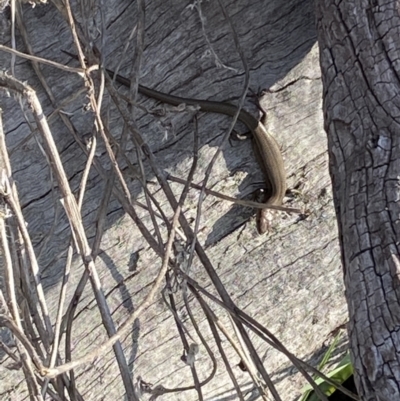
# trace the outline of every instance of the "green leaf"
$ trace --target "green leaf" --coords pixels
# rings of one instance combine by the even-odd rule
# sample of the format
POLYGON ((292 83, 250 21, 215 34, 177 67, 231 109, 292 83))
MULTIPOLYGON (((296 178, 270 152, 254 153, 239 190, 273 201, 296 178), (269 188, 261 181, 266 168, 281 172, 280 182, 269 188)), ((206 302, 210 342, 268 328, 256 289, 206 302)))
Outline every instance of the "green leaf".
MULTIPOLYGON (((347 379, 353 375, 353 367, 350 361, 347 363, 343 363, 339 368, 339 366, 333 371, 326 375, 332 379, 339 384, 343 384, 347 379)), ((327 396, 329 396, 337 390, 334 386, 319 378, 315 381, 319 382, 319 386, 322 392, 327 396)), ((308 401, 319 401, 319 397, 312 391, 309 396, 309 397, 304 400, 308 401)), ((349 359, 349 354, 347 354, 344 359, 349 359)))
MULTIPOLYGON (((351 362, 349 353, 347 353, 334 370, 325 375, 330 378, 339 384, 343 384, 349 377, 353 375, 353 368, 351 362)), ((327 396, 329 396, 336 391, 335 387, 316 375, 312 376, 323 393, 327 396)), ((325 354, 323 358, 318 367, 319 370, 322 370, 327 363, 331 357, 334 350, 340 337, 339 333, 335 337, 333 342, 325 354)), ((319 401, 319 397, 315 394, 312 385, 308 384, 301 390, 305 392, 299 401, 319 401)))

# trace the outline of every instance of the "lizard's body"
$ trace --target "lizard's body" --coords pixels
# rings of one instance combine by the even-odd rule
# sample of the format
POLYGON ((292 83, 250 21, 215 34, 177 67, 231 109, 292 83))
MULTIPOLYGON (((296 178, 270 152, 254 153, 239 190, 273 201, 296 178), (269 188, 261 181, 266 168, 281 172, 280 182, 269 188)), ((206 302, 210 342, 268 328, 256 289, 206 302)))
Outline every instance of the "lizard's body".
MULTIPOLYGON (((252 133, 253 141, 253 148, 268 185, 269 194, 266 203, 272 205, 281 205, 286 191, 286 177, 282 155, 278 144, 272 135, 268 132, 263 124, 245 110, 241 110, 239 115, 238 120, 245 124, 252 133)), ((185 98, 167 94, 139 85, 138 92, 146 96, 150 97, 162 102, 176 106, 183 104, 196 106, 197 104, 201 111, 223 114, 233 116, 237 113, 237 107, 231 104, 222 102, 185 98)), ((262 209, 258 215, 258 219, 257 223, 258 229, 262 234, 266 229, 264 219, 265 210, 262 209)), ((119 75, 115 75, 116 81, 126 86, 130 87, 130 81, 119 75)), ((112 77, 113 71, 107 71, 112 77)))

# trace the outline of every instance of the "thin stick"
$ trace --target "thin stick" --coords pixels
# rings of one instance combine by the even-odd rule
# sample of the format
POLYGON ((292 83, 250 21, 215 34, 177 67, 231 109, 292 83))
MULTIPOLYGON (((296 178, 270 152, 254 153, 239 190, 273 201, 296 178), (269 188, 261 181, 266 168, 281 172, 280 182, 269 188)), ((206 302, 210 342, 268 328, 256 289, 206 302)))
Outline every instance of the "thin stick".
MULTIPOLYGON (((59 166, 55 165, 58 177, 60 188, 65 194, 64 202, 68 202, 66 210, 72 228, 72 232, 77 240, 78 249, 81 254, 86 268, 91 272, 89 276, 102 319, 105 328, 109 337, 115 335, 116 330, 95 264, 91 255, 91 250, 81 220, 76 220, 80 214, 75 199, 71 198, 71 191, 67 183, 63 182, 66 177, 61 165, 59 166)), ((106 148, 114 169, 121 178, 120 180, 123 187, 125 183, 123 179, 111 149, 104 132, 104 126, 100 114, 100 109, 101 103, 97 102, 94 95, 94 86, 88 72, 85 72, 84 79, 88 88, 93 88, 89 92, 90 105, 95 114, 95 125, 97 130, 103 138, 106 148)), ((114 351, 125 389, 127 398, 135 401, 138 400, 133 384, 121 343, 118 340, 113 347, 114 351)), ((82 68, 85 68, 85 60, 83 52, 81 48, 69 0, 64 1, 67 19, 82 68)), ((43 132, 45 140, 50 148, 53 146, 54 142, 51 137, 47 137, 46 132, 43 132)), ((53 155, 56 162, 60 162, 58 152, 53 155)), ((104 89, 104 80, 99 92, 104 89)), ((129 190, 126 194, 130 200, 129 190)))
MULTIPOLYGON (((82 76, 84 74, 85 70, 81 68, 76 68, 67 66, 50 60, 20 52, 16 50, 10 48, 6 46, 0 44, 0 51, 2 51, 16 55, 22 58, 48 65, 49 65, 62 70, 73 73, 77 73, 82 76)), ((98 66, 92 66, 92 69, 98 69, 98 66)))
MULTIPOLYGON (((282 211, 290 213, 303 213, 300 209, 274 205, 270 205, 267 203, 261 203, 252 201, 237 199, 212 190, 207 188, 203 188, 203 185, 199 185, 194 183, 189 183, 190 187, 204 192, 205 194, 213 196, 230 202, 242 206, 260 209, 267 209, 282 211)), ((186 181, 178 177, 172 176, 170 173, 167 177, 168 180, 185 185, 186 181)))
POLYGON ((168 267, 169 256, 171 253, 174 236, 175 232, 175 228, 178 223, 178 219, 181 209, 179 205, 174 214, 171 230, 167 244, 166 249, 161 268, 150 291, 146 297, 138 307, 120 327, 116 333, 93 351, 89 352, 83 357, 71 362, 46 371, 46 377, 54 377, 61 373, 66 372, 90 361, 109 349, 114 343, 122 338, 131 328, 131 326, 136 319, 150 304, 153 300, 155 295, 159 290, 168 267))

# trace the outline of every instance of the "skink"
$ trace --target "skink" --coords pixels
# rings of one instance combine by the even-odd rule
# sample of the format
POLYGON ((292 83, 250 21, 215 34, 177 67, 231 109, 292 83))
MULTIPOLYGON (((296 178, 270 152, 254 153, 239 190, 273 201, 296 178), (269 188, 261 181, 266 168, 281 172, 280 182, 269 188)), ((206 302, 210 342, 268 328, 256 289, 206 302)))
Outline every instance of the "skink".
MULTIPOLYGON (((245 110, 241 110, 238 119, 252 132, 253 144, 253 148, 258 162, 263 172, 267 185, 267 192, 266 197, 262 202, 272 205, 281 205, 286 191, 286 177, 283 158, 278 144, 272 135, 268 132, 263 124, 245 110)), ((181 104, 193 105, 194 106, 198 105, 201 111, 223 114, 228 115, 233 117, 237 111, 237 107, 229 103, 180 97, 167 94, 139 85, 138 91, 143 95, 171 105, 177 106, 181 104)), ((268 223, 266 217, 266 209, 259 209, 257 216, 257 229, 262 235, 268 228, 268 223)), ((115 75, 115 80, 121 84, 128 87, 130 86, 130 81, 126 78, 120 75, 115 75)), ((114 74, 111 70, 106 71, 112 78, 114 74)))

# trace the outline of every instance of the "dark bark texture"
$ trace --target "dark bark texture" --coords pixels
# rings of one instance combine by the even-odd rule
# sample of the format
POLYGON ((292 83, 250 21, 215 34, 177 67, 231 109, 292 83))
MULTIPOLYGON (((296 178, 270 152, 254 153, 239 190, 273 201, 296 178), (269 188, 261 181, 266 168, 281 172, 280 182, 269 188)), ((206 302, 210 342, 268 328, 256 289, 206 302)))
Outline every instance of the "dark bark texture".
POLYGON ((328 134, 328 145, 335 206, 338 220, 347 300, 350 318, 349 331, 352 353, 360 395, 364 401, 391 401, 400 399, 400 287, 399 232, 400 122, 399 118, 400 102, 400 64, 399 60, 400 40, 399 1, 317 1, 317 21, 323 84, 325 128, 328 134))

